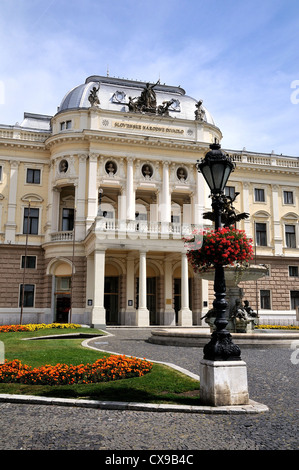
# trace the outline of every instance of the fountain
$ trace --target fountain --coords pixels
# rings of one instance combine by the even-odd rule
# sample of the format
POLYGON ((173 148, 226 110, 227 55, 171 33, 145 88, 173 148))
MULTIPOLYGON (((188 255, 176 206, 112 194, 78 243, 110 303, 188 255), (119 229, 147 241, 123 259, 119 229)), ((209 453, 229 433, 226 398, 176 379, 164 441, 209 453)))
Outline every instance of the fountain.
MULTIPOLYGON (((260 265, 250 265, 245 268, 241 267, 229 266, 224 267, 225 276, 227 308, 226 309, 226 316, 228 323, 226 328, 232 336, 234 342, 242 347, 292 347, 294 341, 299 341, 299 331, 293 331, 281 330, 274 333, 270 330, 262 330, 254 328, 258 322, 258 318, 257 313, 253 311, 245 299, 243 303, 244 290, 238 286, 239 282, 255 281, 267 275, 267 267, 260 265)), ((198 347, 204 347, 211 337, 211 333, 215 328, 214 322, 216 317, 212 307, 203 318, 208 327, 201 326, 185 327, 160 328, 152 331, 148 341, 152 343, 177 346, 198 347)), ((239 193, 236 193, 234 199, 227 197, 224 198, 225 206, 221 219, 226 227, 233 225, 237 222, 248 217, 247 213, 236 214, 232 203, 239 193)), ((215 271, 213 269, 203 272, 194 274, 202 279, 210 281, 214 280, 215 271)), ((203 218, 213 220, 214 215, 212 211, 203 214, 203 218)))
MULTIPOLYGON (((255 281, 265 276, 268 271, 267 267, 262 265, 251 265, 246 268, 242 268, 231 266, 224 267, 226 287, 226 299, 227 303, 226 316, 228 323, 226 329, 231 332, 238 333, 249 333, 253 331, 258 322, 258 314, 252 310, 247 300, 243 301, 244 294, 242 288, 237 285, 241 282, 255 281)), ((214 325, 215 319, 214 310, 212 307, 203 318, 212 330, 215 328, 214 325)), ((204 273, 196 274, 199 278, 212 281, 214 277, 214 271, 209 271, 204 273)))

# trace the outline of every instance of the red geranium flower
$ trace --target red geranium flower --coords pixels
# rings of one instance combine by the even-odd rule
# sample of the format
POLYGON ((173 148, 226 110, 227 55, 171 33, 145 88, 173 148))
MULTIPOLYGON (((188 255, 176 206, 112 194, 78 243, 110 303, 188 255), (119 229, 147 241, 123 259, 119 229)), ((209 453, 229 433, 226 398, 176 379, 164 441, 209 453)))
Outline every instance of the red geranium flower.
POLYGON ((230 265, 245 265, 249 260, 253 259, 253 253, 252 240, 246 236, 245 231, 232 228, 223 227, 218 230, 208 230, 200 232, 196 232, 191 239, 185 239, 187 250, 187 257, 195 272, 202 272, 219 265, 225 266, 230 265), (199 247, 199 240, 201 237, 201 246, 199 247))

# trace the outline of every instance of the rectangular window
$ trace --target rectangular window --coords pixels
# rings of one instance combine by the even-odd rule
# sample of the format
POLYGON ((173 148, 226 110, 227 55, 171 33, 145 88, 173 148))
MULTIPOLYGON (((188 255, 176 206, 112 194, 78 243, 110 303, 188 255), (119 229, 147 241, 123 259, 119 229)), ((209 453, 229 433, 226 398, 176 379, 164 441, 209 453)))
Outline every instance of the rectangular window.
POLYGON ((23 234, 30 234, 34 235, 38 234, 39 216, 39 209, 33 208, 25 208, 24 211, 23 234))
POLYGON ((296 309, 297 306, 299 306, 299 291, 290 291, 291 301, 291 309, 296 309))
POLYGON ((2 182, 3 168, 4 167, 0 166, 0 182, 2 182))
POLYGON ((298 268, 298 266, 289 266, 289 276, 292 277, 298 277, 299 273, 298 268))
POLYGON ((74 209, 63 209, 62 214, 62 231, 72 231, 74 227, 74 209))
POLYGON ((267 238, 266 227, 266 223, 256 223, 256 242, 257 246, 267 246, 267 238))
MULTIPOLYGON (((32 284, 25 284, 24 289, 24 297, 23 306, 26 307, 33 307, 34 305, 34 298, 35 286, 32 284)), ((21 308, 22 302, 22 290, 23 284, 21 284, 20 287, 20 292, 19 305, 21 308)))
POLYGON ((291 248, 296 248, 296 242, 295 229, 295 225, 285 225, 286 246, 286 247, 291 248))
MULTIPOLYGON (((37 268, 36 267, 36 256, 26 256, 26 268, 33 269, 37 268)), ((21 267, 22 268, 24 268, 25 264, 25 256, 22 256, 21 267)))
POLYGON ((64 121, 60 123, 60 129, 62 130, 66 129, 70 129, 72 126, 72 121, 70 120, 66 121, 64 121))
POLYGON ((265 194, 264 189, 256 188, 254 189, 255 201, 258 202, 265 202, 265 194))
POLYGON ((40 170, 38 169, 27 169, 26 179, 26 183, 35 184, 40 184, 40 170))
POLYGON ((284 204, 293 204, 294 200, 293 202, 293 192, 291 191, 283 191, 283 196, 284 204))
POLYGON ((235 187, 231 186, 226 186, 224 189, 224 191, 225 195, 231 197, 233 199, 235 196, 235 187))
POLYGON ((260 293, 260 299, 261 309, 271 309, 270 294, 270 290, 261 290, 260 293))

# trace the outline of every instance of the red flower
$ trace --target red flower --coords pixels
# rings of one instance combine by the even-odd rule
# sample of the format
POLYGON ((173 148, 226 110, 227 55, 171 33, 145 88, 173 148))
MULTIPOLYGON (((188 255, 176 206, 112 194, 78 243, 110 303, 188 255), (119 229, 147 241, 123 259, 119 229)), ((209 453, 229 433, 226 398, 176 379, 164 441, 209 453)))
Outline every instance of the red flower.
POLYGON ((247 238, 244 230, 239 230, 232 228, 223 227, 217 231, 214 230, 201 232, 202 240, 201 248, 197 248, 194 242, 198 234, 194 234, 194 238, 190 240, 185 240, 188 251, 187 252, 187 256, 190 263, 195 271, 201 272, 220 264, 224 266, 238 264, 244 264, 253 258, 252 240, 247 238))

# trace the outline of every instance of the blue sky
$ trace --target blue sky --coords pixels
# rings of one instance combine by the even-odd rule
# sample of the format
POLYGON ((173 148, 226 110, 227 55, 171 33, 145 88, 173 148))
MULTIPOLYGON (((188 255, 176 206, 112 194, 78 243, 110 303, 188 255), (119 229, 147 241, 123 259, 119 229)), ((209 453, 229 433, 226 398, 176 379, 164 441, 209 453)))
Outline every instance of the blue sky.
POLYGON ((245 147, 249 151, 299 156, 299 0, 166 0, 154 1, 130 0, 0 0, 0 123, 10 125, 22 121, 24 112, 54 115, 64 95, 72 88, 82 83, 91 75, 106 75, 108 69, 110 76, 155 82, 159 77, 162 83, 183 87, 187 94, 203 101, 223 134, 222 146, 227 149, 240 150, 245 147))

